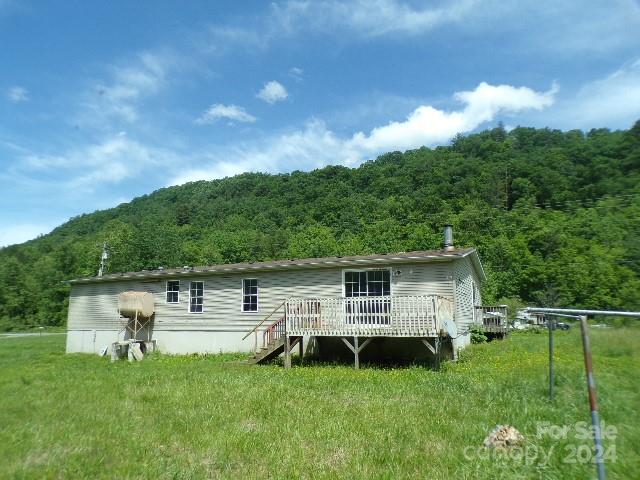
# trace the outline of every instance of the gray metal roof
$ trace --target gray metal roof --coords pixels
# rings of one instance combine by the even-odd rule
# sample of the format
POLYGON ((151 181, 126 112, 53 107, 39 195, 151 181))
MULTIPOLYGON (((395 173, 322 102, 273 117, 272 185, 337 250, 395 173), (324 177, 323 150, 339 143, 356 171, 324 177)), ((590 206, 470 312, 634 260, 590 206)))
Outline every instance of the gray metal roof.
POLYGON ((69 283, 93 283, 133 279, 164 278, 199 275, 206 274, 220 274, 253 271, 306 270, 306 269, 355 266, 370 266, 399 263, 451 261, 469 256, 480 277, 484 280, 486 278, 475 247, 462 249, 419 251, 369 255, 280 260, 231 264, 225 264, 168 269, 144 270, 137 272, 133 272, 106 274, 101 277, 87 277, 70 280, 69 283))

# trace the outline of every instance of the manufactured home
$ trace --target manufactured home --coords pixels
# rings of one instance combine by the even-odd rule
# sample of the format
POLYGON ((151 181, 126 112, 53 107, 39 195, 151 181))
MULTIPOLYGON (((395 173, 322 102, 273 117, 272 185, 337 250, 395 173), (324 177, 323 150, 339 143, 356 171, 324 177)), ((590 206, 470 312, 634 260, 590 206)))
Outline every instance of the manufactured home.
POLYGON ((480 287, 486 276, 475 248, 457 248, 453 246, 451 228, 446 226, 444 247, 439 250, 374 255, 287 260, 106 274, 101 276, 72 280, 68 319, 67 352, 106 353, 117 342, 128 340, 150 342, 160 351, 174 354, 234 352, 254 352, 254 361, 259 362, 284 353, 286 365, 290 365, 291 351, 313 353, 325 357, 351 355, 357 363, 361 355, 391 356, 395 353, 420 357, 452 356, 470 342, 469 330, 482 316, 480 287), (125 296, 143 295, 147 306, 145 317, 127 315, 119 301, 125 296))

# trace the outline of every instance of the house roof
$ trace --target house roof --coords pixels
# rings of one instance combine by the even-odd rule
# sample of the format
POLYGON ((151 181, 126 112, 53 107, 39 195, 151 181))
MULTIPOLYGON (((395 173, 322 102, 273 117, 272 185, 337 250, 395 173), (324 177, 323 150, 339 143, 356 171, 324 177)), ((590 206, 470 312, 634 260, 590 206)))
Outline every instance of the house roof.
POLYGON ((409 263, 444 262, 466 257, 470 257, 476 271, 482 280, 486 279, 476 248, 462 248, 464 249, 419 251, 359 256, 349 256, 282 260, 189 267, 168 269, 144 270, 136 272, 116 273, 70 280, 69 283, 75 284, 82 283, 94 283, 135 279, 160 278, 176 278, 206 274, 218 274, 260 271, 303 270, 319 268, 368 266, 409 263))

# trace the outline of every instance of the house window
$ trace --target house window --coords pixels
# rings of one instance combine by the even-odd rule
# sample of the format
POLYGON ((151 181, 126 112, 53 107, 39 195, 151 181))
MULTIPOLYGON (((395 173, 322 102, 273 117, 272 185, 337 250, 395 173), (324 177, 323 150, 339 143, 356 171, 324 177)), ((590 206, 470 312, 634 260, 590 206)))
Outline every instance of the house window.
POLYGON ((191 281, 190 284, 190 294, 189 313, 202 313, 203 311, 204 290, 203 281, 191 281))
POLYGON ((167 281, 166 286, 166 303, 179 303, 179 296, 180 280, 173 280, 171 281, 167 281))
POLYGON ((242 285, 243 291, 243 295, 242 312, 258 312, 258 279, 243 279, 243 283, 242 285))
POLYGON ((368 270, 366 271, 345 271, 345 297, 376 296, 390 296, 390 270, 368 270))

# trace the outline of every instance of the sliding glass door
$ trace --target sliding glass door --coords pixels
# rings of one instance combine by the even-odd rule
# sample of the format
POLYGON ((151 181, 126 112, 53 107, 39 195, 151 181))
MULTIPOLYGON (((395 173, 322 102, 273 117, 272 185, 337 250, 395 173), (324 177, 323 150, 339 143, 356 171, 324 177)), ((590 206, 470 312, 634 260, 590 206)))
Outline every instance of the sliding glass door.
POLYGON ((378 326, 390 324, 391 299, 390 292, 390 269, 378 269, 376 270, 348 270, 344 272, 345 310, 345 318, 347 324, 378 326))

